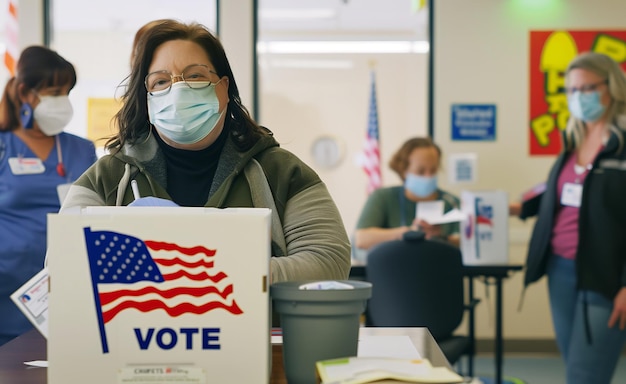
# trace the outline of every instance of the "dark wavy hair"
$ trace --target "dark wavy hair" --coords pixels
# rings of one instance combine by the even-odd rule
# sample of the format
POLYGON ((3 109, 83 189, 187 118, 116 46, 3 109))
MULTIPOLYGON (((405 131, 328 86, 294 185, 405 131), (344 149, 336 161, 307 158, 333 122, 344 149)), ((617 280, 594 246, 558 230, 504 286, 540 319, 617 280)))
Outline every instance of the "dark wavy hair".
POLYGON ((219 77, 227 76, 229 78, 227 116, 231 120, 224 125, 230 130, 230 136, 238 149, 244 151, 248 149, 257 142, 260 137, 269 133, 255 122, 241 102, 237 85, 223 47, 219 40, 203 25, 196 23, 187 24, 171 19, 163 19, 146 30, 137 43, 135 54, 131 69, 131 73, 127 79, 126 91, 122 97, 123 106, 113 118, 118 128, 118 134, 107 141, 106 147, 113 151, 119 151, 125 143, 133 144, 142 137, 146 136, 151 128, 149 121, 147 105, 147 92, 144 81, 153 58, 155 50, 163 43, 173 40, 185 40, 194 42, 205 50, 219 77))
POLYGON ((409 165, 408 158, 415 148, 434 148, 441 158, 441 148, 428 137, 417 137, 406 140, 403 144, 392 157, 389 163, 389 167, 403 180, 405 179, 405 173, 409 165))
POLYGON ((11 131, 20 127, 20 109, 22 105, 20 97, 31 91, 35 91, 54 86, 69 86, 70 91, 76 84, 76 74, 74 66, 54 51, 43 46, 30 46, 23 50, 18 60, 16 68, 16 75, 10 78, 6 85, 0 101, 0 131, 11 131), (20 91, 20 85, 24 86, 20 91))

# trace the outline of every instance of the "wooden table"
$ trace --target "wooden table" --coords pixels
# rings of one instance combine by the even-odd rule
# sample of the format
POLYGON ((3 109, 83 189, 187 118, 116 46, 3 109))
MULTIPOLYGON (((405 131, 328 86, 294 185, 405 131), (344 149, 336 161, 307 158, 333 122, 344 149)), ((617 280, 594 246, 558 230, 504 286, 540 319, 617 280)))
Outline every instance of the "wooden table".
MULTIPOLYGON (((35 329, 23 335, 0 347, 0 384, 45 384, 47 380, 47 368, 30 368, 22 363, 26 361, 47 360, 46 341, 35 329)), ((422 357, 429 359, 433 366, 445 366, 452 369, 450 365, 427 329, 421 328, 361 328, 359 336, 391 336, 408 335, 415 347, 422 357)), ((282 353, 282 345, 272 345, 272 372, 270 384, 287 384, 284 373, 282 353)))
POLYGON ((27 384, 46 383, 47 379, 47 369, 43 368, 28 367, 22 362, 37 360, 47 360, 46 341, 37 330, 32 330, 14 339, 0 347, 0 384, 27 384))

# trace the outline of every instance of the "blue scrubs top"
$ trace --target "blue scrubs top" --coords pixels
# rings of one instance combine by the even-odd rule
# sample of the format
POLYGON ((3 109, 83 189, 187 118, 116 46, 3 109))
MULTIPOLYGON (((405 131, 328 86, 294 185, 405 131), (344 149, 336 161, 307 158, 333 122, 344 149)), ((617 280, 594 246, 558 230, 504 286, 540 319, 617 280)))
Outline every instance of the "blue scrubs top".
POLYGON ((73 182, 96 161, 95 145, 90 141, 68 133, 61 133, 59 137, 65 174, 64 178, 57 173, 58 157, 56 144, 43 164, 45 168, 44 173, 15 175, 9 164, 9 158, 36 158, 35 154, 30 150, 22 140, 11 132, 0 132, 0 345, 30 329, 32 325, 9 298, 12 293, 42 269, 46 251, 46 236, 47 214, 58 212, 60 205, 57 189, 58 185, 73 182))

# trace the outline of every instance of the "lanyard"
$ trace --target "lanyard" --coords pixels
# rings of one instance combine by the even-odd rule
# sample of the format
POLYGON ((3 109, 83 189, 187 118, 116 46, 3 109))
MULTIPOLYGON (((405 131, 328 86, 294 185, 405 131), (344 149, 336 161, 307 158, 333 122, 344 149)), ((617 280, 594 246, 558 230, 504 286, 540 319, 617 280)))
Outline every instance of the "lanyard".
POLYGON ((399 189, 400 210, 400 214, 401 222, 400 226, 407 226, 406 221, 407 220, 406 215, 406 208, 405 210, 406 204, 406 198, 404 195, 404 189, 399 189))

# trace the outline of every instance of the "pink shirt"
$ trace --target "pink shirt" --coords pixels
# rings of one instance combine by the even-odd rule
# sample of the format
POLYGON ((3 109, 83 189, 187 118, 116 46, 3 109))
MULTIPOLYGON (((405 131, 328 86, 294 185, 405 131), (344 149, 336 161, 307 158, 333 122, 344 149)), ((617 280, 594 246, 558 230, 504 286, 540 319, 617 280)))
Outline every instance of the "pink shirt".
POLYGON ((552 234, 551 244, 553 253, 568 259, 575 259, 579 239, 578 236, 579 207, 563 206, 561 202, 563 187, 565 183, 574 183, 582 185, 590 169, 581 167, 579 169, 580 174, 575 171, 576 165, 576 154, 574 151, 567 159, 558 178, 557 187, 557 209, 552 234))

